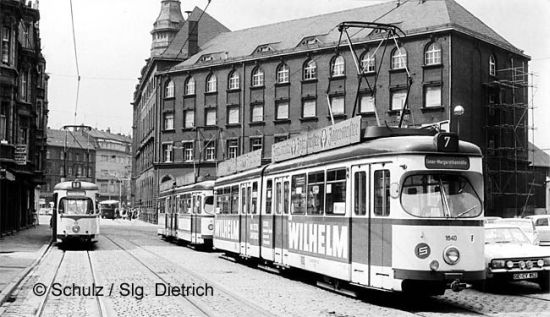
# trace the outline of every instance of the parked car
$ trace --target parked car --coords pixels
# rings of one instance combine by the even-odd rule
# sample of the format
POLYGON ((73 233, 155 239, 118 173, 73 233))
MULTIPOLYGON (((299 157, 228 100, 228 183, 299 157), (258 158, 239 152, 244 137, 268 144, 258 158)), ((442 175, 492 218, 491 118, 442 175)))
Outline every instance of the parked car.
POLYGON ((508 224, 489 224, 485 226, 485 248, 486 274, 487 282, 507 280, 509 281, 530 280, 538 283, 544 292, 548 292, 550 288, 550 249, 532 244, 522 230, 516 226, 508 224))
POLYGON ((534 216, 530 216, 524 217, 532 220, 534 224, 537 231, 539 240, 539 244, 543 246, 550 246, 550 215, 532 215, 534 216))
POLYGON ((529 239, 532 244, 539 245, 539 239, 538 232, 532 220, 523 218, 501 218, 503 219, 498 219, 493 222, 496 224, 506 224, 518 227, 522 230, 529 239))

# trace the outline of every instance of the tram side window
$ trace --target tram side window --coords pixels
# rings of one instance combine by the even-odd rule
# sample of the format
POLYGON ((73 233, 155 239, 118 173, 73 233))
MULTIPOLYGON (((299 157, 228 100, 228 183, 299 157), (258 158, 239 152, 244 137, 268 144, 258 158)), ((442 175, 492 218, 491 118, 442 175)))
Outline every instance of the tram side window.
POLYGON ((178 196, 177 203, 178 214, 183 214, 184 212, 184 200, 182 195, 178 196))
POLYGON ((362 172, 356 172, 354 175, 355 192, 354 193, 354 203, 355 209, 354 211, 355 215, 365 215, 367 210, 366 197, 366 172, 360 171, 362 172))
POLYGON ((389 170, 378 170, 374 172, 374 214, 378 216, 388 216, 390 213, 390 197, 389 193, 390 187, 390 174, 389 170))
POLYGON ((288 181, 285 181, 284 184, 284 203, 283 210, 284 214, 288 214, 289 212, 290 198, 290 194, 289 185, 290 185, 288 181))
POLYGON ((251 211, 250 209, 251 214, 256 214, 257 212, 258 191, 258 184, 257 182, 253 182, 251 200, 251 211))
POLYGON ((241 204, 242 202, 241 214, 247 214, 248 212, 248 197, 246 189, 246 187, 242 187, 241 190, 241 204))
POLYGON ((212 195, 208 196, 205 196, 204 201, 204 212, 207 214, 213 214, 214 206, 214 196, 210 196, 212 195))
POLYGON ((324 200, 325 196, 324 183, 325 179, 324 171, 308 173, 308 181, 307 204, 307 213, 311 215, 322 215, 324 211, 324 200))
POLYGON ((305 214, 306 204, 306 174, 300 174, 292 176, 292 180, 291 197, 292 203, 291 214, 305 214))
POLYGON ((345 168, 341 169, 327 171, 327 178, 326 201, 326 215, 341 215, 345 214, 346 210, 346 176, 347 172, 345 168))
POLYGON ((283 210, 282 190, 282 187, 280 182, 279 182, 277 183, 276 184, 276 212, 277 214, 281 214, 283 210))
POLYGON ((239 191, 238 186, 234 186, 232 187, 231 188, 231 214, 238 214, 239 208, 239 191))
POLYGON ((195 210, 197 214, 202 214, 202 197, 201 195, 197 195, 196 197, 195 204, 196 208, 195 210))
POLYGON ((267 179, 266 192, 266 214, 271 214, 272 212, 272 199, 273 199, 272 195, 272 191, 273 183, 271 179, 269 179, 268 181, 267 179))

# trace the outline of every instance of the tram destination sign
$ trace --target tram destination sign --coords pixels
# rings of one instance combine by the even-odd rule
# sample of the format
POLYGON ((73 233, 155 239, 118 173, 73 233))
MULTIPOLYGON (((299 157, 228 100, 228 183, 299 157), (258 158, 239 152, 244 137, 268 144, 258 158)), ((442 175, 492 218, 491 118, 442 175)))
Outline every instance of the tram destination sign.
POLYGON ((443 156, 427 155, 425 158, 425 164, 426 168, 431 169, 453 169, 468 170, 470 167, 470 162, 468 157, 447 156, 443 156))
POLYGON ((357 116, 333 125, 311 131, 304 132, 297 136, 281 142, 276 143, 272 145, 272 161, 277 162, 324 151, 360 142, 361 138, 361 117, 357 116))

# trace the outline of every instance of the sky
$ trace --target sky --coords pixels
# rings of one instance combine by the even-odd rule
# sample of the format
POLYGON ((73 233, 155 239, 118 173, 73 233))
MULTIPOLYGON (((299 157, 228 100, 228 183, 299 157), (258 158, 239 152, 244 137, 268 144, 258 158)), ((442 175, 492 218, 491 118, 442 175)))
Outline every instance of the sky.
MULTIPOLYGON (((160 11, 161 0, 72 0, 72 8, 74 20, 76 45, 76 59, 73 43, 70 0, 43 0, 38 3, 41 15, 40 26, 43 53, 47 62, 46 70, 50 77, 48 93, 49 101, 49 127, 57 129, 65 125, 82 123, 103 130, 110 128, 113 133, 131 134, 133 93, 141 70, 150 54, 151 38, 150 32, 160 11), (81 79, 77 103, 77 64, 81 79)), ((545 101, 550 100, 550 38, 546 35, 550 34, 550 0, 455 0, 515 46, 531 57, 529 68, 533 74, 531 102, 534 107, 534 123, 529 119, 534 128, 534 143, 540 148, 550 151, 550 105, 545 101)), ((206 11, 231 30, 236 30, 288 20, 375 4, 383 1, 371 0, 212 0, 206 11)), ((204 10, 208 0, 181 0, 182 11, 191 10, 196 6, 204 10)))

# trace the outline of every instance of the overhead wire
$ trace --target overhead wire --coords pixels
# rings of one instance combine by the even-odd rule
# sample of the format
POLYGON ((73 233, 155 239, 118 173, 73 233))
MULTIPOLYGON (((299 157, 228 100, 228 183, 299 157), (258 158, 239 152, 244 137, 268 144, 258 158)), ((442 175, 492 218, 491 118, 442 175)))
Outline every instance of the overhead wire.
POLYGON ((71 19, 72 31, 73 44, 75 60, 77 76, 77 86, 74 115, 74 124, 76 125, 77 118, 78 104, 79 98, 80 82, 81 78, 79 68, 77 49, 76 40, 76 36, 74 20, 74 16, 73 9, 72 0, 69 0, 70 6, 71 19))

